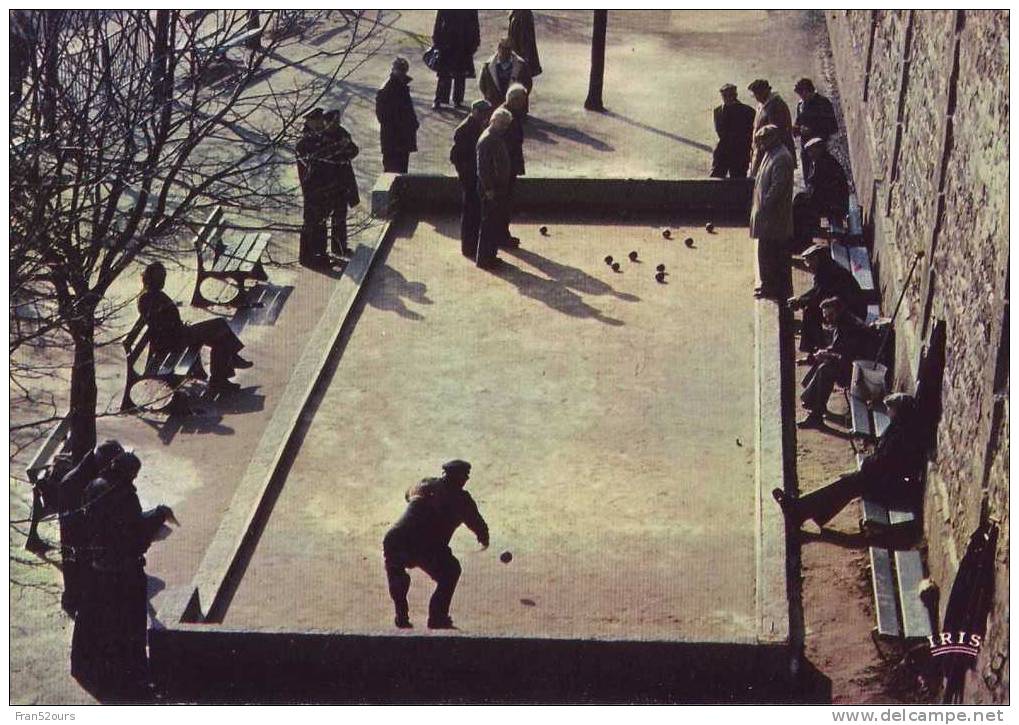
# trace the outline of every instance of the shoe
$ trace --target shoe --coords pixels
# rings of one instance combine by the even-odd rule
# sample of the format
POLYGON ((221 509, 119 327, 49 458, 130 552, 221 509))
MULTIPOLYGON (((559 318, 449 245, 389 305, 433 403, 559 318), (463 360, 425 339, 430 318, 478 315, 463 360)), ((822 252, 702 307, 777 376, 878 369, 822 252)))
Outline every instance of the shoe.
POLYGON ((397 628, 404 629, 413 628, 413 625, 410 620, 408 614, 401 615, 397 614, 394 620, 394 623, 397 628))
POLYGON ((493 259, 482 261, 477 261, 476 266, 480 269, 487 270, 491 270, 497 267, 499 263, 498 258, 491 258, 493 259))
POLYGON ((250 369, 254 364, 250 361, 245 359, 239 355, 235 355, 232 365, 235 369, 250 369))
POLYGON ((436 100, 434 100, 432 105, 432 109, 435 110, 439 110, 442 106, 443 105, 440 101, 436 100))
POLYGON ((241 388, 240 384, 227 380, 210 382, 207 390, 209 394, 222 394, 239 391, 241 388))
POLYGON ((797 428, 802 429, 818 429, 824 427, 824 419, 822 414, 814 412, 812 412, 803 419, 796 423, 797 428))
POLYGON ((810 353, 797 359, 796 362, 797 365, 814 365, 816 361, 816 356, 812 353, 810 353))
POLYGON ((468 106, 462 101, 460 101, 455 103, 455 108, 459 110, 467 110, 468 106))
POLYGON ((428 627, 431 629, 453 629, 454 627, 453 620, 447 616, 445 617, 429 617, 428 622, 428 627))
POLYGON ((520 245, 520 239, 516 237, 512 236, 500 245, 504 248, 518 248, 520 245))

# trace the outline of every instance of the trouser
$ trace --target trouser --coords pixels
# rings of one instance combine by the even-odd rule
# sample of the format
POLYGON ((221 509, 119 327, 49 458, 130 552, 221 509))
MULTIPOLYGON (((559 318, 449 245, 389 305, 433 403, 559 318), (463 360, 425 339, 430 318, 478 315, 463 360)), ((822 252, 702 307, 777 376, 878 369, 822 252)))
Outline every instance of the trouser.
POLYGON ((309 194, 305 194, 303 221, 300 239, 299 259, 302 265, 312 265, 326 256, 326 224, 330 211, 328 203, 318 198, 309 198, 309 194))
POLYGON ((819 235, 821 214, 813 202, 809 193, 800 191, 793 199, 793 210, 794 240, 796 251, 800 251, 805 247, 813 242, 813 238, 819 235))
POLYGON ((787 243, 786 239, 762 238, 757 240, 758 286, 769 296, 779 298, 788 297, 790 284, 788 264, 788 254, 787 243))
POLYGON ((481 223, 481 199, 478 191, 476 179, 470 178, 461 178, 462 198, 461 227, 461 250, 463 255, 472 260, 476 259, 481 223))
POLYGON ((211 383, 223 382, 234 375, 233 361, 244 345, 230 327, 226 320, 221 318, 215 318, 192 324, 185 326, 186 344, 197 344, 210 347, 211 383))
POLYGON ((831 483, 809 493, 794 499, 793 510, 797 525, 810 518, 822 527, 851 502, 867 493, 873 487, 869 477, 858 471, 841 476, 831 483))
POLYGON ((409 152, 404 151, 402 152, 383 152, 383 171, 391 173, 407 173, 409 162, 409 152))
POLYGON ((346 198, 338 195, 337 200, 331 205, 329 217, 330 227, 329 235, 331 251, 335 254, 343 254, 347 249, 347 213, 348 207, 346 198))
POLYGON ((823 316, 821 312, 819 303, 810 303, 803 307, 799 347, 800 351, 811 353, 830 344, 829 336, 825 331, 823 325, 823 316))
POLYGON ((843 362, 824 361, 816 364, 809 370, 802 383, 804 390, 800 397, 804 408, 815 413, 823 413, 826 409, 828 400, 837 382, 847 385, 850 371, 843 362))
POLYGON ((122 571, 110 572, 90 568, 74 628, 71 653, 71 674, 102 701, 129 701, 141 699, 148 677, 148 666, 146 650, 147 612, 147 580, 140 558, 138 565, 122 571))
POLYGON ((745 158, 735 158, 723 149, 720 142, 714 149, 710 176, 714 178, 746 178, 748 168, 750 163, 749 157, 745 158))
POLYGON ((482 197, 481 202, 481 226, 476 257, 476 262, 480 267, 495 261, 499 246, 507 240, 508 218, 508 197, 503 194, 491 199, 482 197))
POLYGON ((434 622, 448 619, 451 602, 463 568, 447 546, 444 549, 419 558, 398 549, 384 548, 385 567, 390 595, 394 605, 396 616, 404 618, 410 614, 407 599, 411 581, 406 569, 418 567, 436 582, 436 587, 430 600, 428 617, 430 622, 434 622))
POLYGON ((435 101, 446 104, 450 103, 451 89, 452 91, 452 102, 456 105, 462 105, 465 94, 465 75, 457 75, 453 76, 444 74, 438 74, 435 96, 435 101))
POLYGON ((515 187, 517 179, 517 175, 512 175, 510 178, 508 193, 505 200, 504 217, 504 225, 505 227, 504 240, 508 242, 512 238, 512 234, 509 228, 513 213, 513 202, 515 195, 515 187))

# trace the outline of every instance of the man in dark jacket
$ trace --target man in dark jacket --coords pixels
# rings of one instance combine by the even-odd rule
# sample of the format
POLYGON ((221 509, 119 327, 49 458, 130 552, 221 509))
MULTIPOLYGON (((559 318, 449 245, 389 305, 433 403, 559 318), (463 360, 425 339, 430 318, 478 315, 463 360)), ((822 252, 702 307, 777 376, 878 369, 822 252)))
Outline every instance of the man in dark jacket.
POLYGON ((235 373, 236 369, 250 368, 253 364, 239 355, 244 346, 225 319, 219 317, 192 324, 184 324, 175 303, 163 290, 166 277, 165 267, 159 262, 152 262, 142 273, 143 289, 137 301, 139 313, 149 327, 149 353, 151 361, 182 345, 197 345, 210 347, 211 375, 208 388, 210 395, 238 390, 241 386, 229 380, 235 373))
POLYGON ((303 222, 300 236, 299 259, 301 264, 309 267, 324 266, 329 263, 326 251, 326 222, 330 214, 331 202, 328 191, 331 181, 328 165, 325 160, 325 114, 322 108, 316 108, 307 115, 302 135, 296 146, 296 157, 299 180, 303 196, 303 222))
POLYGON ((513 119, 512 113, 504 108, 498 108, 493 113, 488 126, 479 139, 477 149, 478 185, 482 208, 481 227, 475 264, 482 268, 489 268, 496 262, 498 246, 505 244, 508 226, 510 195, 513 176, 513 169, 505 138, 513 119))
POLYGON ((794 85, 794 91, 800 99, 797 104, 793 132, 800 138, 804 177, 809 176, 812 160, 806 150, 806 143, 813 139, 821 139, 826 145, 829 138, 838 131, 838 125, 833 106, 830 100, 817 92, 812 81, 807 78, 802 78, 794 85))
POLYGON ((904 490, 905 480, 919 477, 925 461, 930 421, 919 420, 912 396, 896 393, 886 397, 884 401, 891 424, 880 439, 873 453, 864 459, 858 471, 842 475, 832 483, 799 497, 787 496, 780 488, 773 489, 773 496, 783 509, 790 524, 796 528, 809 518, 822 528, 840 511, 854 499, 866 496, 888 502, 905 500, 911 492, 904 490))
POLYGON ((376 92, 376 116, 380 126, 380 139, 384 172, 407 173, 410 153, 417 151, 416 134, 419 125, 409 90, 409 84, 412 79, 408 74, 409 64, 405 58, 398 57, 393 61, 391 73, 386 83, 376 92))
POLYGON ((738 101, 736 85, 726 84, 719 89, 723 103, 714 109, 714 125, 719 140, 714 150, 712 166, 710 175, 715 178, 746 178, 751 156, 751 145, 755 113, 753 108, 738 101))
POLYGON ((805 148, 805 157, 811 160, 809 171, 804 175, 806 190, 797 194, 793 202, 794 224, 794 240, 801 247, 810 243, 819 231, 821 217, 825 216, 831 219, 844 220, 848 212, 849 196, 849 188, 847 176, 840 163, 829 153, 826 143, 818 137, 807 142, 805 148))
POLYGON ((509 15, 508 22, 508 37, 512 50, 526 62, 531 79, 541 74, 542 70, 536 45, 536 37, 533 10, 512 10, 509 15))
POLYGON ((143 514, 134 482, 142 464, 133 453, 122 453, 113 460, 105 474, 91 482, 85 490, 85 529, 87 542, 85 564, 91 568, 75 622, 71 653, 72 675, 102 701, 137 701, 145 698, 147 692, 148 668, 146 649, 147 615, 147 579, 144 569, 144 555, 158 530, 173 515, 169 508, 162 506, 143 514))
POLYGON ((817 245, 814 245, 801 255, 808 269, 813 275, 813 286, 801 295, 789 298, 788 303, 792 310, 803 309, 799 349, 808 354, 807 362, 813 362, 812 355, 817 349, 828 346, 829 341, 823 329, 821 307, 823 301, 832 297, 838 297, 853 315, 865 320, 867 311, 866 297, 852 273, 833 261, 829 248, 817 245))
POLYGON ((58 507, 64 589, 61 603, 64 610, 72 617, 76 615, 84 585, 84 578, 88 576, 89 567, 83 565, 86 542, 83 508, 86 487, 96 478, 104 474, 110 463, 125 450, 117 440, 107 440, 85 455, 59 482, 56 493, 58 507))
POLYGON ((828 347, 818 350, 815 354, 816 361, 802 381, 803 391, 801 401, 808 414, 805 418, 797 423, 798 428, 822 428, 828 399, 836 384, 849 385, 853 360, 870 359, 874 351, 874 330, 846 309, 845 304, 838 298, 828 298, 821 303, 821 307, 824 323, 832 329, 832 342, 828 347))
POLYGON ((411 581, 406 569, 419 567, 437 583, 429 604, 428 627, 435 629, 448 629, 454 625, 448 612, 461 571, 459 562, 450 550, 449 543, 454 532, 463 523, 475 534, 481 546, 488 548, 489 542, 488 527, 471 496, 464 489, 470 474, 470 464, 461 460, 453 460, 443 465, 444 475, 439 478, 426 478, 406 493, 407 508, 401 517, 386 534, 383 543, 384 559, 390 594, 395 608, 395 625, 400 628, 411 628, 407 598, 411 581))
POLYGON ((325 125, 322 137, 322 161, 326 169, 326 185, 324 192, 329 211, 330 233, 330 247, 333 254, 339 256, 350 255, 347 243, 347 217, 348 207, 353 207, 359 204, 357 185, 351 162, 358 154, 359 150, 348 131, 340 123, 340 111, 332 110, 324 114, 325 125))
POLYGON ((455 130, 450 155, 450 161, 454 166, 462 189, 461 246, 463 255, 473 261, 476 257, 481 218, 481 201, 478 190, 477 169, 477 143, 487 124, 491 108, 487 101, 480 100, 473 102, 470 114, 455 130))
POLYGON ((480 44, 480 34, 477 10, 437 10, 432 36, 433 46, 438 52, 438 60, 435 69, 437 76, 437 84, 433 108, 438 109, 442 105, 450 103, 452 89, 452 102, 458 108, 463 106, 466 78, 475 78, 475 70, 473 57, 480 44))

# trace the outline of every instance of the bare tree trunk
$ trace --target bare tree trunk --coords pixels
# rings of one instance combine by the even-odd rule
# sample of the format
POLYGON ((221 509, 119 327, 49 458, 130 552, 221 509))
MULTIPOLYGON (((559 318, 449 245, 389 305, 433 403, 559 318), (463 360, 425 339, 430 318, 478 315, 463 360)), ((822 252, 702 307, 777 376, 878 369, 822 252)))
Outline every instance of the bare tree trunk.
POLYGON ((170 48, 169 43, 170 10, 156 10, 156 18, 153 57, 153 94, 156 109, 160 109, 164 104, 169 102, 173 91, 173 79, 169 63, 170 48))
POLYGON ((46 36, 45 52, 42 61, 41 85, 42 89, 42 127, 48 133, 52 133, 56 130, 57 100, 59 85, 59 56, 55 49, 60 31, 63 10, 49 10, 44 13, 43 31, 46 36))
POLYGON ((588 96, 584 104, 585 110, 604 111, 602 96, 604 73, 607 21, 607 10, 594 10, 594 18, 591 57, 591 67, 588 96))
POLYGON ((96 445, 96 423, 97 391, 94 347, 95 325, 95 305, 79 305, 76 314, 77 318, 71 327, 74 346, 74 361, 71 376, 70 405, 70 435, 73 460, 77 461, 96 445))

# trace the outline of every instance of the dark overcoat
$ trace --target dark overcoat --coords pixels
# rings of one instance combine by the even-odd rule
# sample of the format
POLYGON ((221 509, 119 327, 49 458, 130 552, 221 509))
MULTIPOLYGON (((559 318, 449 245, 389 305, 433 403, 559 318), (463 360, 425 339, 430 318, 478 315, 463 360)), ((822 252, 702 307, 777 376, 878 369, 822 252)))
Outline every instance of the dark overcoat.
POLYGON ((433 46, 438 49, 438 64, 435 70, 438 75, 459 76, 475 78, 474 55, 480 44, 480 30, 477 10, 437 10, 432 38, 433 46))
POLYGON ((380 126, 380 139, 382 154, 388 154, 417 152, 416 136, 419 125, 409 90, 409 76, 405 82, 391 75, 387 81, 376 93, 376 116, 380 126))
POLYGON ((533 13, 531 10, 512 10, 509 15, 508 35, 513 51, 527 62, 531 78, 540 75, 542 71, 536 45, 536 38, 533 13))

